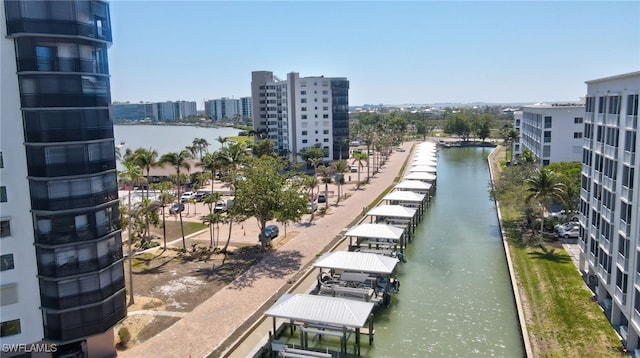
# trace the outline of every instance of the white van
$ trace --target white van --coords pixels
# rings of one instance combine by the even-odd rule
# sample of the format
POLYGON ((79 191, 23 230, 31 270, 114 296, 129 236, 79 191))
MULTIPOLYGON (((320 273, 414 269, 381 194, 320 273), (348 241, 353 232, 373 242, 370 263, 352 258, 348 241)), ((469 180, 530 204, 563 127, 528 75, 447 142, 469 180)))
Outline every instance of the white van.
POLYGON ((350 172, 354 173, 358 172, 358 165, 351 165, 350 168, 350 172))

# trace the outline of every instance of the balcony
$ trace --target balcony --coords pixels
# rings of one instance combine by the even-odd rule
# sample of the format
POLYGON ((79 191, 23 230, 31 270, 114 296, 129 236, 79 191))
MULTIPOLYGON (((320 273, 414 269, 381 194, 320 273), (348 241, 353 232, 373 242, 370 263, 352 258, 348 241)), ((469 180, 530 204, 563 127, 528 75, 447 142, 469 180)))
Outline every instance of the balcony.
POLYGON ((619 126, 620 119, 620 115, 618 114, 606 114, 605 117, 605 124, 612 126, 619 126))
POLYGON ((604 176, 602 182, 603 186, 605 186, 605 187, 613 190, 614 192, 616 189, 616 180, 613 179, 606 176, 604 176))
POLYGON ((79 274, 95 271, 97 271, 110 265, 122 259, 123 256, 121 247, 116 250, 112 251, 106 255, 96 258, 84 261, 79 261, 76 257, 74 261, 69 261, 63 264, 58 264, 54 263, 45 265, 39 263, 38 268, 39 274, 45 277, 58 278, 79 274))
POLYGON ((625 149, 623 156, 624 163, 632 164, 635 163, 635 152, 626 151, 625 149))
POLYGON ((629 266, 629 259, 625 257, 622 253, 618 253, 618 259, 617 261, 620 265, 623 268, 624 272, 628 272, 629 266))
POLYGON ((600 265, 598 265, 596 271, 601 280, 607 285, 610 284, 611 274, 607 272, 605 268, 600 265))
POLYGON ((622 186, 621 194, 621 198, 625 198, 628 203, 632 202, 633 194, 633 190, 625 186, 622 186))
POLYGON ((636 272, 635 275, 635 277, 634 282, 636 286, 640 287, 640 272, 636 272))
POLYGON ((638 127, 638 116, 628 115, 626 116, 625 117, 625 127, 628 129, 637 129, 638 127))
POLYGON ((118 291, 125 288, 125 282, 123 277, 121 279, 111 283, 111 284, 104 287, 97 291, 87 292, 83 292, 77 295, 62 297, 57 297, 41 296, 42 307, 56 309, 66 309, 90 304, 100 302, 108 298, 118 291))
POLYGON ((622 289, 616 285, 614 293, 614 297, 618 300, 619 304, 624 305, 626 305, 626 293, 623 293, 622 289))
POLYGON ((604 145, 604 154, 609 157, 612 158, 617 158, 617 147, 609 145, 604 145))

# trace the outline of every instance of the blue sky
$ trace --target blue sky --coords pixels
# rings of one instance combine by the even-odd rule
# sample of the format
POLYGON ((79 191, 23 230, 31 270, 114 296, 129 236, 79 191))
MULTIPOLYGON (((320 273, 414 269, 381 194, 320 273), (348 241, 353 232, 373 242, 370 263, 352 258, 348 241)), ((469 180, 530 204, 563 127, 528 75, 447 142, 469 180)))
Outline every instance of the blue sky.
POLYGON ((204 99, 250 96, 251 71, 269 70, 282 79, 292 70, 303 76, 347 77, 350 82, 350 105, 376 104, 501 102, 575 101, 586 92, 585 81, 640 70, 640 2, 526 1, 453 1, 447 2, 425 1, 398 2, 376 1, 288 1, 147 1, 111 0, 110 5, 114 41, 109 53, 112 99, 116 101, 144 101, 193 100, 202 108, 204 99))

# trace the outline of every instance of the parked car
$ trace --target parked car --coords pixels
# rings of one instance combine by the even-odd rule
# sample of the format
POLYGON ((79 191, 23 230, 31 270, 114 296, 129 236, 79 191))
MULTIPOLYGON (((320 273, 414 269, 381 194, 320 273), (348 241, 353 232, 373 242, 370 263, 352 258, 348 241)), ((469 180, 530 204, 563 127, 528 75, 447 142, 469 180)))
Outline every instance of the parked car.
POLYGON ((307 209, 307 213, 312 213, 316 211, 317 211, 317 205, 315 201, 310 201, 308 204, 307 209))
POLYGON ((564 223, 555 225, 554 227, 554 231, 557 233, 561 231, 562 230, 567 230, 575 226, 575 227, 579 226, 579 223, 575 221, 570 221, 564 223))
POLYGON ((566 214, 565 210, 559 210, 561 211, 552 212, 548 215, 551 217, 555 218, 562 219, 566 218, 566 214))
POLYGON ((405 152, 405 149, 403 147, 399 147, 395 150, 397 150, 397 152, 405 152))
MULTIPOLYGON (((278 236, 279 234, 279 229, 277 225, 267 225, 264 230, 264 235, 271 240, 272 240, 278 236)), ((259 236, 259 240, 262 236, 262 235, 261 233, 259 236)))
POLYGON ((320 203, 325 203, 327 198, 326 199, 326 195, 323 193, 319 193, 321 194, 318 194, 317 202, 320 203))
POLYGON ((169 210, 169 213, 174 215, 179 213, 180 212, 184 211, 185 207, 183 203, 174 203, 169 210))
POLYGON ((564 238, 564 239, 573 238, 577 238, 579 235, 579 226, 574 226, 566 230, 562 230, 558 232, 558 236, 564 238))
POLYGON ((350 172, 354 173, 358 172, 358 165, 351 165, 350 168, 350 172))
POLYGON ((195 194, 193 192, 189 191, 182 193, 180 200, 181 202, 185 202, 191 200, 195 198, 195 194))
POLYGON ((207 194, 207 192, 203 191, 199 191, 195 193, 194 197, 196 201, 200 202, 204 200, 204 199, 207 194))

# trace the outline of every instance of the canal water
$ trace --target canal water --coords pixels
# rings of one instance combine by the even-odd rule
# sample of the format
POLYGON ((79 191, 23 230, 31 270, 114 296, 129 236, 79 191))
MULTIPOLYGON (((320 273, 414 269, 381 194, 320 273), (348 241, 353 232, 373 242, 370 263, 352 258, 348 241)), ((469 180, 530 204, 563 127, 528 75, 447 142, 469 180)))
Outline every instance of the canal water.
MULTIPOLYGON (((391 307, 375 312, 375 337, 373 346, 369 346, 367 336, 362 337, 362 357, 509 357, 524 357, 524 353, 515 304, 494 203, 489 198, 489 173, 487 158, 493 148, 442 148, 438 157, 436 194, 405 253, 408 262, 400 264, 398 275, 401 285, 399 294, 394 295, 391 307)), ((339 351, 339 340, 328 337, 321 340, 314 339, 310 344, 314 349, 339 351)), ((291 337, 286 329, 280 339, 292 344, 300 343, 300 338, 297 332, 291 337)), ((349 353, 354 350, 350 344, 349 353)))
POLYGON ((406 252, 407 263, 400 266, 399 275, 402 285, 391 306, 376 313, 375 324, 375 344, 367 349, 367 357, 523 357, 524 353, 514 300, 494 204, 489 197, 489 173, 487 158, 493 148, 442 148, 439 153, 437 171, 437 191, 426 214, 406 252))

